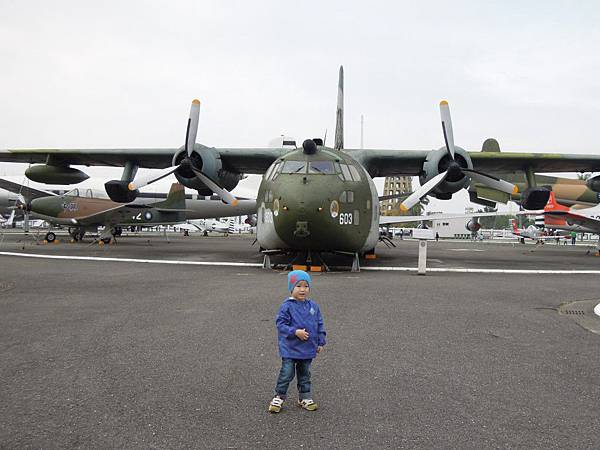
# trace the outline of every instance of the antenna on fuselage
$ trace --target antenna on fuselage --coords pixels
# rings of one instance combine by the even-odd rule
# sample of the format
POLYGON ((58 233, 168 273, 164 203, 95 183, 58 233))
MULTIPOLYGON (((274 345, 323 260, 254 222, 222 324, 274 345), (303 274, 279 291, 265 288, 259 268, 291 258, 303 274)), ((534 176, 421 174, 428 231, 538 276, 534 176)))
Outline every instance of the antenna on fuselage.
POLYGON ((337 103, 336 118, 336 123, 335 138, 334 149, 339 150, 343 149, 344 145, 343 128, 343 113, 344 107, 343 103, 344 99, 343 90, 343 66, 340 66, 339 72, 338 91, 337 103))

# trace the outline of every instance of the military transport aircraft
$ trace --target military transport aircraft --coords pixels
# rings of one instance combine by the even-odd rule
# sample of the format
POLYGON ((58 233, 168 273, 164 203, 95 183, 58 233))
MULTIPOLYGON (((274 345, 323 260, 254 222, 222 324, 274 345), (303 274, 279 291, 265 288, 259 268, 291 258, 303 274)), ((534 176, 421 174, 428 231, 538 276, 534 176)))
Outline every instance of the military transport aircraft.
MULTIPOLYGON (((124 168, 121 179, 107 182, 104 186, 112 199, 119 202, 131 202, 137 195, 139 188, 173 173, 180 183, 205 195, 216 193, 230 206, 238 200, 230 193, 244 174, 264 174, 257 196, 258 214, 257 239, 262 251, 268 253, 284 252, 307 255, 324 252, 340 252, 351 255, 357 263, 360 254, 373 253, 379 237, 380 213, 378 196, 372 177, 399 175, 419 175, 421 186, 402 203, 406 210, 428 194, 441 199, 450 199, 453 194, 469 186, 472 180, 510 195, 516 191, 515 185, 485 173, 498 174, 524 172, 531 181, 535 172, 565 172, 600 171, 600 155, 579 155, 491 152, 469 152, 455 145, 448 102, 440 102, 444 147, 431 150, 395 150, 349 149, 344 147, 343 120, 343 68, 340 68, 334 147, 326 147, 321 139, 306 139, 299 149, 279 148, 214 148, 196 143, 200 101, 193 100, 187 127, 185 145, 179 148, 113 149, 11 149, 0 151, 0 160, 35 164, 25 172, 29 178, 39 182, 76 183, 88 176, 70 165, 120 166, 124 168), (135 178, 139 167, 162 169, 151 177, 135 178)), ((548 201, 548 190, 538 188, 532 180, 522 196, 522 204, 529 209, 541 209, 548 201)))
MULTIPOLYGON (((142 198, 126 204, 113 202, 91 189, 74 189, 61 195, 24 186, 4 179, 0 179, 0 187, 19 193, 27 200, 18 204, 18 208, 54 225, 67 226, 71 237, 76 241, 81 240, 88 231, 96 232, 100 226, 105 226, 98 240, 104 243, 110 242, 113 237, 119 235, 123 227, 133 226, 152 227, 158 225, 183 223, 188 219, 198 219, 212 217, 251 214, 256 211, 256 202, 252 200, 242 200, 235 206, 226 205, 217 200, 194 200, 186 199, 183 185, 174 182, 166 199, 155 203, 142 198)), ((46 241, 53 242, 57 236, 50 230, 46 235, 46 241)))

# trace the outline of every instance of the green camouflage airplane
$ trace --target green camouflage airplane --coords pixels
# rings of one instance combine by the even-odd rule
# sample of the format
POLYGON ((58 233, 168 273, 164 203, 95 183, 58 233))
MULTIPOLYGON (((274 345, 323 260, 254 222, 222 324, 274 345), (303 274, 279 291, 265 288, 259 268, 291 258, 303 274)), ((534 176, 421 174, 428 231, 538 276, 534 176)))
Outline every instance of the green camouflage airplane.
POLYGON ((257 197, 258 212, 257 239, 264 253, 288 252, 307 257, 321 252, 340 252, 352 255, 357 266, 359 255, 372 255, 379 238, 379 225, 391 221, 389 217, 380 217, 379 198, 372 178, 397 175, 420 176, 421 187, 403 201, 403 209, 409 209, 427 195, 449 200, 453 194, 469 186, 472 181, 509 195, 516 193, 517 186, 486 173, 505 174, 526 173, 529 184, 521 199, 527 209, 541 209, 548 200, 548 190, 536 187, 532 177, 535 172, 587 172, 600 170, 600 156, 532 153, 469 152, 455 145, 448 102, 440 102, 444 147, 431 150, 348 149, 344 147, 343 122, 343 68, 340 67, 334 148, 326 147, 321 139, 306 139, 298 149, 276 148, 214 148, 196 143, 200 104, 199 100, 193 100, 186 133, 185 145, 179 148, 123 149, 12 149, 0 151, 0 161, 42 163, 28 169, 27 176, 41 182, 77 182, 87 175, 69 165, 119 166, 124 168, 121 179, 105 183, 106 191, 114 201, 129 202, 136 198, 139 188, 172 174, 186 187, 198 190, 201 195, 216 193, 227 205, 234 205, 237 199, 230 193, 244 174, 264 174, 257 197), (135 178, 138 167, 162 169, 156 174, 144 179, 135 178))
MULTIPOLYGON (((591 188, 598 189, 596 178, 580 179, 573 179, 534 174, 533 185, 554 192, 557 201, 561 204, 569 206, 578 205, 585 207, 590 207, 600 203, 600 193, 591 188)), ((525 173, 516 173, 502 176, 504 180, 514 183, 519 189, 518 193, 511 195, 492 189, 480 183, 471 183, 469 190, 469 195, 472 202, 488 206, 495 206, 496 202, 505 203, 509 200, 519 202, 523 199, 521 194, 529 187, 525 173)), ((485 141, 482 147, 482 152, 500 152, 499 144, 495 139, 491 138, 485 141)))
MULTIPOLYGON (((17 206, 37 218, 44 220, 54 225, 66 226, 73 240, 80 241, 87 232, 97 232, 99 227, 105 226, 98 240, 103 243, 109 243, 114 236, 120 235, 123 227, 152 227, 158 225, 178 224, 190 219, 198 219, 236 215, 255 214, 257 203, 253 200, 241 200, 235 208, 216 200, 186 200, 184 186, 175 182, 165 200, 153 203, 146 200, 123 204, 99 196, 90 189, 74 189, 61 195, 24 186, 4 179, 0 179, 0 187, 23 196, 27 201, 17 206)), ((50 230, 44 238, 49 242, 53 242, 57 236, 50 230)))

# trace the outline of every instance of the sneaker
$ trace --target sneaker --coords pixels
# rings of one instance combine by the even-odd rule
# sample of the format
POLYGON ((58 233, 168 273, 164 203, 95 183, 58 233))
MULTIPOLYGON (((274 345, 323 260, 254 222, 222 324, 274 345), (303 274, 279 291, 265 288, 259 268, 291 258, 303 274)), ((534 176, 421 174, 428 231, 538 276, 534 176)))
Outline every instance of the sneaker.
POLYGON ((314 411, 318 409, 318 405, 311 399, 304 399, 302 400, 298 400, 298 406, 306 410, 310 411, 314 411))
POLYGON ((269 405, 268 411, 271 413, 279 413, 283 405, 284 401, 281 397, 277 396, 275 396, 271 401, 269 405))

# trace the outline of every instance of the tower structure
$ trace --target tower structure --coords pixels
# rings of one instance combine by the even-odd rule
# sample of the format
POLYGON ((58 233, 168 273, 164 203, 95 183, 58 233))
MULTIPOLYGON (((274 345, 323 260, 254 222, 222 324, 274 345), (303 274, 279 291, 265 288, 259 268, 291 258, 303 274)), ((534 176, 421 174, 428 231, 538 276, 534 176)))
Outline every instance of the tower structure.
MULTIPOLYGON (((412 176, 393 176, 385 178, 383 196, 391 195, 406 194, 407 197, 413 191, 412 184, 412 176)), ((393 199, 381 201, 381 215, 403 215, 400 211, 400 205, 403 199, 404 198, 395 198, 393 199)), ((422 209, 418 203, 414 208, 404 215, 416 215, 421 214, 422 209)))

